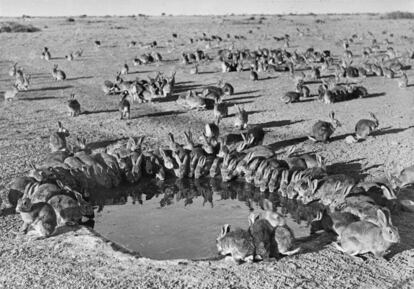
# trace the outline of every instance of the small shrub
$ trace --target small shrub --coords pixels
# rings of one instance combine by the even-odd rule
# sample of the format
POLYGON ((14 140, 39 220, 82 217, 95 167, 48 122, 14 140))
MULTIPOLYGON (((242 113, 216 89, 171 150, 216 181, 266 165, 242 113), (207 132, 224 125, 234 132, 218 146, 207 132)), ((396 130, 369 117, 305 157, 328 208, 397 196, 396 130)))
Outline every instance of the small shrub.
POLYGON ((0 33, 6 32, 7 33, 30 32, 28 33, 41 31, 42 30, 38 28, 31 25, 16 23, 18 22, 2 22, 4 23, 0 23, 0 33))
POLYGON ((320 19, 316 19, 315 22, 315 23, 320 24, 324 24, 325 22, 325 21, 320 19))
POLYGON ((79 18, 86 18, 88 16, 85 14, 81 15, 80 14, 79 18))
POLYGON ((414 13, 410 12, 396 11, 388 13, 387 13, 382 16, 381 19, 394 19, 392 20, 399 19, 414 19, 414 13))
POLYGON ((71 17, 70 17, 65 20, 68 22, 75 22, 75 19, 71 17))

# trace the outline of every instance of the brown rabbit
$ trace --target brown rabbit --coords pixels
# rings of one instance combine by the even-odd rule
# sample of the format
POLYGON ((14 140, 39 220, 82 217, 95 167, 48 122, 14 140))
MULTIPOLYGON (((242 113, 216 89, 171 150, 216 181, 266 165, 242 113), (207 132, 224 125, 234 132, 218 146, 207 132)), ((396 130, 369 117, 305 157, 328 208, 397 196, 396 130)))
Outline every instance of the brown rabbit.
POLYGON ((20 232, 27 234, 30 227, 34 229, 38 236, 37 238, 44 238, 50 236, 54 232, 57 225, 57 219, 56 214, 52 206, 44 202, 32 203, 29 198, 22 198, 17 202, 16 212, 20 213, 23 220, 23 224, 21 228, 20 227, 20 232))
POLYGON ((52 153, 53 152, 58 151, 65 150, 67 149, 66 138, 70 135, 68 130, 67 129, 63 127, 62 123, 58 120, 58 130, 51 135, 49 141, 49 145, 52 153))
POLYGON ((308 138, 315 142, 317 141, 328 142, 330 138, 331 135, 335 132, 336 128, 341 126, 341 124, 336 118, 335 120, 335 115, 332 111, 329 115, 331 122, 321 121, 316 122, 312 128, 312 136, 308 136, 308 138))
POLYGON ((344 229, 339 237, 340 244, 334 243, 335 247, 339 250, 353 256, 370 252, 374 254, 377 257, 383 257, 392 244, 400 242, 400 237, 397 228, 393 226, 390 219, 379 209, 377 212, 380 227, 368 221, 360 221, 352 223, 344 229))
POLYGON ((254 248, 253 239, 249 232, 238 228, 234 231, 230 231, 230 225, 227 224, 222 227, 221 231, 216 240, 217 249, 220 255, 231 255, 234 261, 239 262, 247 261, 252 259, 254 252, 254 248))

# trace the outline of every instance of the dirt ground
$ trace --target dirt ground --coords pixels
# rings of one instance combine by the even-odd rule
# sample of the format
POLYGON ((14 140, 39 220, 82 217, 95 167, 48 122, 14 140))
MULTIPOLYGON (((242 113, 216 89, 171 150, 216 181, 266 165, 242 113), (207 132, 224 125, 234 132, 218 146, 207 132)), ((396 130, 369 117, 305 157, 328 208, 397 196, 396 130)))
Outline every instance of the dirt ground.
MULTIPOLYGON (((281 47, 283 43, 274 41, 273 36, 282 36, 287 33, 291 36, 291 50, 303 51, 310 47, 321 50, 330 49, 337 55, 342 55, 342 48, 338 41, 355 33, 366 37, 350 45, 357 63, 361 62, 362 47, 370 45, 369 30, 381 42, 387 37, 397 52, 402 53, 413 47, 414 20, 382 20, 377 16, 267 16, 260 22, 258 17, 248 21, 249 16, 201 17, 76 18, 74 22, 67 22, 65 18, 49 18, 33 19, 29 22, 43 31, 34 33, 0 33, 0 90, 11 89, 11 79, 8 75, 9 66, 15 61, 32 75, 32 85, 28 91, 19 93, 16 101, 0 104, 0 186, 30 170, 27 161, 40 162, 48 150, 48 139, 59 119, 71 132, 70 143, 77 136, 85 136, 94 148, 101 148, 114 141, 131 136, 146 135, 148 145, 164 144, 170 131, 183 141, 182 132, 190 127, 198 137, 205 123, 212 120, 212 111, 187 112, 173 102, 157 102, 150 104, 133 104, 131 121, 119 121, 118 96, 104 96, 100 87, 105 79, 113 80, 125 61, 129 62, 132 72, 127 78, 154 76, 157 70, 169 73, 175 70, 177 86, 180 91, 215 83, 221 78, 235 86, 236 94, 227 100, 232 103, 243 103, 249 113, 250 124, 261 124, 267 132, 264 142, 279 152, 294 144, 306 151, 318 151, 329 163, 329 172, 346 173, 362 179, 370 179, 383 176, 384 167, 394 167, 395 171, 413 164, 414 70, 407 71, 411 86, 400 90, 396 80, 370 76, 362 82, 368 89, 371 97, 328 105, 315 101, 285 105, 278 99, 285 92, 294 88, 286 73, 260 73, 258 82, 250 82, 248 72, 221 74, 219 62, 214 61, 200 66, 200 75, 190 75, 190 66, 185 66, 178 61, 180 53, 194 51, 198 47, 215 57, 219 47, 205 48, 205 43, 188 44, 189 37, 201 36, 202 32, 219 35, 225 38, 226 34, 246 35, 246 40, 234 40, 234 48, 281 47), (330 144, 313 144, 305 138, 314 122, 319 119, 326 119, 332 109, 343 125, 335 134, 330 144), (369 117, 368 112, 374 112, 379 119, 381 130, 365 141, 351 145, 344 141, 359 119, 369 117), (162 65, 132 66, 132 58, 150 50, 126 47, 131 40, 146 43, 156 40, 160 47, 156 49, 166 59, 162 65), (65 104, 71 92, 75 93, 85 113, 75 118, 68 117, 65 104), (68 80, 61 82, 52 81, 51 72, 54 63, 67 73, 68 80), (72 62, 66 61, 63 56, 80 48, 84 48, 84 56, 72 62), (39 59, 43 46, 49 47, 53 59, 49 62, 39 59), (179 36, 173 44, 168 42, 175 31, 179 36), (93 44, 96 39, 103 43, 98 51, 93 44), (305 33, 300 37, 297 28, 305 33), (319 18, 325 23, 315 23, 319 18)), ((31 241, 14 235, 21 222, 20 216, 11 213, 0 217, 0 288, 296 288, 414 288, 414 234, 413 213, 401 212, 393 217, 393 223, 399 228, 401 243, 392 247, 388 260, 379 260, 369 256, 365 262, 336 251, 329 243, 329 235, 323 234, 303 245, 305 251, 298 255, 284 258, 276 262, 238 265, 225 261, 193 261, 187 260, 155 261, 117 250, 107 241, 85 228, 64 232, 45 240, 31 241)), ((233 116, 223 120, 223 130, 231 130, 233 116)), ((228 48, 232 41, 226 41, 219 46, 228 48)), ((310 91, 316 92, 317 84, 313 84, 310 91)))

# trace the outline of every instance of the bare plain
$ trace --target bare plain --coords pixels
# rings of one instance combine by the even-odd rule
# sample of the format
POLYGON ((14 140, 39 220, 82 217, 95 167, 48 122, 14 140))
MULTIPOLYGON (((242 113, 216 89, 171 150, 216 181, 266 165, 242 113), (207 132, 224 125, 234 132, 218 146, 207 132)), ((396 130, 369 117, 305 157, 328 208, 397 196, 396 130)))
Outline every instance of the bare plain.
MULTIPOLYGON (((7 72, 14 61, 33 75, 29 91, 20 92, 14 101, 0 103, 0 186, 30 170, 26 161, 40 162, 48 150, 48 137, 59 119, 72 132, 71 141, 77 135, 83 135, 98 148, 122 138, 145 135, 149 144, 166 144, 168 132, 181 137, 184 130, 190 127, 198 139, 205 123, 213 121, 212 111, 187 111, 172 101, 132 104, 130 121, 120 121, 118 110, 119 96, 104 95, 100 88, 104 80, 113 80, 126 60, 130 65, 131 71, 127 78, 154 76, 157 70, 168 74, 177 70, 176 81, 178 90, 198 89, 223 79, 234 86, 236 94, 227 98, 231 103, 243 103, 249 114, 249 124, 262 124, 266 131, 265 142, 278 152, 290 145, 296 145, 305 151, 318 151, 326 159, 332 171, 368 180, 383 177, 385 168, 400 170, 414 163, 414 73, 412 69, 406 71, 410 86, 401 90, 395 78, 369 77, 362 80, 371 97, 326 105, 316 100, 290 104, 281 103, 280 97, 294 87, 286 72, 259 72, 259 82, 249 81, 249 72, 222 73, 216 56, 219 48, 227 48, 234 42, 234 48, 282 47, 284 43, 273 40, 273 36, 291 35, 290 50, 303 51, 310 47, 321 50, 331 50, 334 55, 342 55, 343 51, 340 40, 355 34, 366 37, 351 44, 356 63, 362 62, 362 49, 370 44, 367 31, 372 32, 381 43, 386 37, 397 52, 404 53, 413 47, 414 20, 383 20, 376 16, 361 15, 349 16, 267 16, 248 20, 249 16, 205 17, 87 17, 68 22, 66 18, 33 18, 29 23, 43 30, 33 33, 0 33, 0 91, 11 89, 11 79, 7 72), (316 120, 326 120, 333 109, 343 126, 335 132, 331 143, 313 143, 306 138, 316 120), (379 119, 381 129, 365 141, 352 144, 345 143, 346 136, 354 132, 355 123, 373 111, 379 119), (200 74, 189 74, 191 66, 181 65, 180 54, 202 48, 213 60, 199 66, 200 74), (159 51, 165 60, 160 64, 132 66, 133 57, 149 51, 159 51), (222 36, 224 41, 207 49, 204 43, 189 44, 188 40, 204 33, 222 36), (76 94, 84 113, 73 118, 67 114, 66 101, 72 92, 76 94), (67 73, 67 81, 55 82, 50 74, 54 63, 67 73), (151 49, 127 46, 133 40, 144 43, 158 41, 158 47, 151 49), (80 48, 84 49, 83 56, 69 63, 63 56, 80 48), (44 46, 48 46, 53 56, 49 63, 39 58, 44 46), (246 36, 246 40, 226 40, 226 33, 246 36), (95 39, 103 42, 99 50, 94 47, 95 39), (172 33, 178 33, 178 39, 172 39, 172 33), (299 36, 297 28, 305 33, 299 36)), ((21 222, 19 215, 9 214, 0 217, 0 288, 250 288, 414 288, 414 213, 401 212, 392 218, 401 235, 401 242, 392 247, 387 261, 369 256, 365 262, 336 251, 324 235, 304 245, 304 252, 275 262, 238 265, 224 261, 194 261, 188 260, 154 261, 114 249, 110 244, 86 228, 65 232, 48 239, 31 242, 22 241, 13 234, 21 222)), ((228 116, 221 125, 223 130, 232 131, 233 118, 228 116)), ((316 94, 317 84, 312 84, 311 93, 316 94)), ((234 113, 234 107, 230 107, 230 114, 234 113)))

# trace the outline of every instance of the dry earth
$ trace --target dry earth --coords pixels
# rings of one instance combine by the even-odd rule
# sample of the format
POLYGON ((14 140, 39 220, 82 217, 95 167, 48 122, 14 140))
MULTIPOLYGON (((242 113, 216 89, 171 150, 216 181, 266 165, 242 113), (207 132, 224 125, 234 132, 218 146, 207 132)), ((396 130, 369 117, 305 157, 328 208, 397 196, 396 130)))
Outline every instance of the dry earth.
MULTIPOLYGON (((337 41, 354 33, 367 35, 367 31, 374 33, 380 42, 386 38, 393 42, 392 46, 400 53, 412 47, 414 22, 407 20, 380 20, 378 16, 268 16, 261 22, 241 17, 226 17, 76 18, 76 22, 68 22, 63 18, 32 19, 31 23, 43 30, 36 33, 0 33, 0 90, 10 89, 10 78, 7 73, 12 62, 16 61, 28 72, 32 74, 33 83, 29 91, 20 93, 14 102, 0 104, 0 185, 28 171, 27 160, 39 162, 44 158, 50 133, 55 129, 57 120, 61 120, 71 132, 71 142, 76 135, 85 136, 98 149, 113 141, 130 136, 147 135, 149 144, 164 143, 168 132, 179 134, 190 126, 194 132, 200 132, 204 124, 212 119, 212 111, 186 112, 173 102, 133 105, 131 121, 120 121, 117 109, 118 97, 103 95, 99 87, 105 79, 112 79, 126 59, 131 64, 133 57, 142 53, 143 49, 126 47, 131 40, 146 42, 157 40, 160 52, 166 61, 162 66, 152 65, 132 67, 131 78, 153 75, 158 70, 169 72, 177 70, 176 79, 180 90, 211 84, 222 78, 233 84, 237 93, 228 101, 243 103, 250 112, 250 123, 263 125, 268 132, 264 142, 280 152, 288 145, 296 144, 307 151, 319 151, 329 161, 331 171, 351 174, 362 179, 382 176, 384 168, 394 162, 398 169, 413 164, 413 128, 414 74, 411 69, 407 73, 412 86, 406 89, 399 89, 396 81, 377 77, 367 78, 364 83, 373 97, 329 105, 314 101, 288 105, 282 104, 279 99, 282 93, 293 88, 287 74, 277 73, 259 74, 260 81, 253 83, 248 80, 248 72, 221 74, 217 61, 201 66, 201 75, 189 75, 189 69, 177 61, 181 52, 194 50, 199 44, 189 45, 187 39, 203 32, 224 37, 226 33, 246 35, 247 41, 235 41, 235 48, 279 47, 272 37, 290 33, 292 49, 304 50, 309 47, 320 49, 330 49, 337 55, 343 52, 337 41), (330 144, 313 144, 303 138, 317 119, 325 119, 332 109, 343 124, 330 144), (345 144, 344 139, 360 118, 367 117, 369 111, 374 112, 380 120, 382 130, 366 141, 352 145, 345 144), (64 102, 72 91, 76 93, 85 113, 76 118, 69 118, 64 102), (67 73, 68 81, 54 82, 50 73, 54 62, 67 73), (63 56, 79 48, 85 49, 83 58, 68 63, 63 56), (49 63, 39 58, 43 46, 48 46, 54 59, 49 63), (174 48, 166 42, 174 31, 180 35, 174 48), (95 50, 93 40, 102 40, 102 49, 95 50), (304 37, 299 37, 296 27, 304 31, 309 28, 304 37), (315 19, 323 19, 326 23, 316 24, 315 19), (393 37, 383 34, 384 30, 393 33, 393 37)), ((392 218, 401 235, 401 243, 393 247, 387 262, 370 257, 364 262, 354 259, 335 250, 326 241, 328 236, 323 234, 311 242, 306 243, 304 253, 270 263, 236 265, 223 261, 155 261, 114 250, 110 244, 85 228, 60 234, 45 240, 31 241, 13 234, 20 224, 20 216, 13 214, 0 216, 0 288, 42 288, 46 287, 71 288, 414 288, 414 229, 412 213, 402 212, 392 218)), ((362 47, 370 44, 367 39, 350 46, 356 56, 355 63, 360 61, 362 47)), ((231 128, 232 117, 224 119, 224 127, 231 128)), ((206 50, 215 57, 217 48, 206 50)), ((315 91, 317 86, 313 85, 310 90, 315 91)), ((230 42, 221 45, 228 47, 230 42)))

